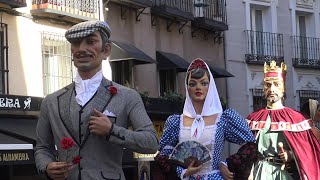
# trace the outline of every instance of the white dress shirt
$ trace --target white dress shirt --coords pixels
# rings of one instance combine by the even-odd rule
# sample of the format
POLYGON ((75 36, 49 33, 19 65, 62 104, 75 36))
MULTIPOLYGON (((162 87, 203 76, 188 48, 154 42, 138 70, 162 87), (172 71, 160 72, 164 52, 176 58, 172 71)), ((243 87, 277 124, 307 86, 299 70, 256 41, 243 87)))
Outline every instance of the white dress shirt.
POLYGON ((95 74, 91 79, 83 80, 82 79, 78 73, 78 72, 76 73, 75 82, 76 100, 79 105, 83 106, 90 100, 97 90, 102 80, 103 75, 101 70, 95 74))

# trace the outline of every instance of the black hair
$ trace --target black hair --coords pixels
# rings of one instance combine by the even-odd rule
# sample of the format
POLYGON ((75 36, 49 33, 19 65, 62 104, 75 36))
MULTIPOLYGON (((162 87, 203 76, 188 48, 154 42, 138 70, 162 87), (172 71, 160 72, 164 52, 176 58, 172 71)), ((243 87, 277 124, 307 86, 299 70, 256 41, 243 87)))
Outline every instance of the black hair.
POLYGON ((110 43, 109 39, 105 34, 100 31, 99 31, 102 41, 102 47, 101 51, 104 51, 105 47, 107 43, 110 43))
POLYGON ((208 71, 202 68, 198 68, 196 69, 190 70, 188 73, 187 71, 186 84, 188 84, 188 82, 190 74, 191 74, 191 78, 198 79, 202 78, 206 73, 210 82, 210 76, 208 71))

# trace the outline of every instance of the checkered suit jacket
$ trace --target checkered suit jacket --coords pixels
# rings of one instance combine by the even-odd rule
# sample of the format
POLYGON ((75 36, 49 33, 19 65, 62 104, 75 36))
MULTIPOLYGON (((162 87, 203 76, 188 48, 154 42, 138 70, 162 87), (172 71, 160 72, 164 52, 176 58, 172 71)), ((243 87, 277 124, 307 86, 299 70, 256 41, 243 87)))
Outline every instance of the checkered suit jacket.
POLYGON ((122 161, 123 147, 137 152, 144 153, 155 153, 158 148, 157 136, 152 123, 146 112, 141 98, 137 92, 103 78, 101 84, 96 93, 88 103, 82 107, 76 103, 75 98, 74 83, 54 93, 47 96, 42 102, 40 115, 36 129, 37 133, 37 143, 35 151, 35 159, 37 167, 40 173, 45 173, 47 165, 51 162, 56 161, 57 156, 62 160, 78 155, 81 157, 80 164, 75 166, 69 174, 68 179, 98 180, 103 179, 125 179, 122 169, 122 161), (90 134, 88 127, 88 121, 94 107, 101 112, 107 110, 116 115, 116 118, 110 118, 114 125, 110 138, 106 139, 90 134), (67 154, 60 146, 60 140, 65 137, 70 137, 75 141, 75 145, 67 154), (113 95, 107 89, 111 84, 118 89, 117 94, 113 95), (129 125, 133 127, 133 131, 127 129, 129 125), (58 151, 55 151, 56 144, 58 151))

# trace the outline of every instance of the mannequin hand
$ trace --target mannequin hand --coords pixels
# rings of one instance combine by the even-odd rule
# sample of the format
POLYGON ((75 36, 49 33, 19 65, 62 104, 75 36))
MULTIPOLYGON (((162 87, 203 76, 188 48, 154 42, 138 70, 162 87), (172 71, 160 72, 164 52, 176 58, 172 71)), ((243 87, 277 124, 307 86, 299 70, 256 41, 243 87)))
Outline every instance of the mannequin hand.
POLYGON ((111 129, 112 123, 108 117, 102 113, 95 109, 93 111, 95 115, 96 116, 90 116, 89 125, 89 129, 92 134, 100 136, 105 137, 109 134, 111 129))
POLYGON ((65 162, 53 162, 49 163, 46 170, 49 177, 55 180, 63 180, 67 177, 70 170, 72 166, 73 165, 68 164, 65 162))
POLYGON ((233 173, 229 171, 228 167, 225 165, 221 163, 220 162, 219 167, 221 174, 222 175, 224 180, 232 180, 234 177, 233 173))
POLYGON ((290 162, 293 158, 290 152, 286 150, 283 152, 278 154, 281 159, 284 163, 286 163, 290 162))
POLYGON ((202 168, 202 165, 198 166, 195 166, 195 161, 192 161, 190 165, 189 165, 187 170, 185 174, 184 173, 184 177, 187 177, 196 173, 202 168))

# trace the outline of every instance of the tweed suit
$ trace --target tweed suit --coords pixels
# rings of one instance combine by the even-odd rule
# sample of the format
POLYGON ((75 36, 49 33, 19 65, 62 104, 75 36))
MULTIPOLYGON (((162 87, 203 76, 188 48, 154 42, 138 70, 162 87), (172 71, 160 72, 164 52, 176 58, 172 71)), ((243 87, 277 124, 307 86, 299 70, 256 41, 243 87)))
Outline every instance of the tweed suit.
POLYGON ((75 141, 75 145, 69 155, 78 155, 81 157, 80 164, 75 166, 70 172, 68 179, 100 180, 101 179, 125 179, 122 169, 122 161, 123 147, 141 153, 155 153, 158 147, 157 137, 152 123, 145 110, 141 98, 137 92, 103 78, 101 83, 95 95, 82 107, 76 103, 75 96, 74 83, 58 91, 47 96, 43 101, 39 120, 37 126, 37 143, 35 151, 35 158, 37 167, 41 173, 44 173, 48 164, 56 160, 57 155, 63 159, 65 154, 60 146, 60 140, 65 137, 70 137, 75 141), (101 112, 107 110, 117 116, 109 119, 114 123, 109 139, 104 138, 90 134, 88 127, 89 118, 94 108, 101 112), (112 85, 118 89, 117 94, 112 95, 107 88, 112 85), (134 131, 126 129, 131 125, 134 131), (56 144, 58 151, 55 151, 56 144))

